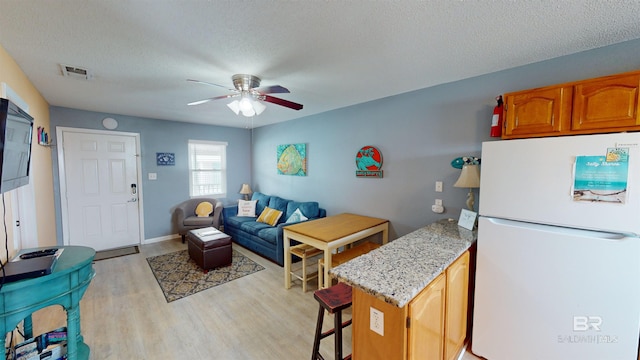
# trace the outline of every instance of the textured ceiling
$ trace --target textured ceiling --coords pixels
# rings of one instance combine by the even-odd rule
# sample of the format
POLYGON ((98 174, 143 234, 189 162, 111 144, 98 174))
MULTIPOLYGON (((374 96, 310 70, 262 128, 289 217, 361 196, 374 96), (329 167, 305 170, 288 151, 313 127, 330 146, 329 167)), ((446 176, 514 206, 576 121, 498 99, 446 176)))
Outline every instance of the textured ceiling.
POLYGON ((461 1, 451 0, 401 1, 302 1, 262 0, 237 1, 155 0, 94 0, 0 0, 0 43, 17 62, 32 82, 51 105, 102 112, 180 121, 241 127, 262 126, 415 90, 624 41, 640 37, 640 0, 603 1, 567 0, 506 1, 494 0, 461 1), (304 109, 296 111, 269 103, 263 114, 250 120, 232 113, 226 106, 227 100, 219 100, 196 106, 186 106, 189 102, 229 93, 223 88, 189 82, 185 79, 196 79, 232 87, 231 75, 246 72, 262 78, 262 85, 282 85, 292 92, 277 97, 304 104, 304 109), (85 81, 62 76, 59 63, 88 68, 95 74, 93 80, 85 81))

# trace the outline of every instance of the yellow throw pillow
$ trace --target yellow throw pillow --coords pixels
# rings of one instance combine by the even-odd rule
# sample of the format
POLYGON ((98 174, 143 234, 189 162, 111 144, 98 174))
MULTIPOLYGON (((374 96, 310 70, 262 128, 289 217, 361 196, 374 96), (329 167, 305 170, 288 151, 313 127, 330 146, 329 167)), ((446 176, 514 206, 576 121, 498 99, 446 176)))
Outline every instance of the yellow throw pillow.
POLYGON ((209 202, 202 202, 197 205, 197 206, 195 210, 197 217, 206 217, 210 215, 213 211, 213 205, 209 202))
POLYGON ((265 208, 256 221, 259 222, 265 223, 271 226, 275 226, 282 215, 283 212, 267 207, 265 207, 265 208))

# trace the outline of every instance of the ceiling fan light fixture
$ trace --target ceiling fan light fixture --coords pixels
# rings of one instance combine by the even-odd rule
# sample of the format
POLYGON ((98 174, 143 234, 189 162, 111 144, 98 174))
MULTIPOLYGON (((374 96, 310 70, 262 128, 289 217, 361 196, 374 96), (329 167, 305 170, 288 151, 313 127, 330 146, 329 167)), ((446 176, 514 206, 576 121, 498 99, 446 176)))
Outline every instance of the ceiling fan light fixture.
POLYGON ((235 100, 226 105, 237 115, 239 115, 240 109, 239 101, 237 100, 235 100))
POLYGON ((254 109, 252 108, 250 108, 242 112, 242 114, 246 117, 252 117, 256 115, 256 113, 254 109))
POLYGON ((243 94, 242 98, 239 100, 235 100, 226 105, 237 115, 242 114, 243 116, 248 117, 252 117, 260 114, 266 109, 265 105, 258 101, 252 100, 250 95, 243 94))
POLYGON ((253 110, 253 108, 251 100, 247 97, 243 95, 242 99, 239 102, 239 106, 240 110, 244 113, 252 112, 253 110))
MULTIPOLYGON (((271 103, 295 110, 301 110, 304 105, 269 95, 273 93, 289 93, 289 90, 279 85, 275 85, 266 87, 259 87, 261 80, 259 77, 246 74, 235 74, 232 78, 235 89, 229 89, 235 93, 213 97, 189 103, 187 105, 196 105, 219 99, 235 97, 239 99, 226 104, 237 116, 241 114, 246 117, 251 117, 262 114, 266 108, 265 102, 271 103)), ((224 86, 197 80, 188 79, 187 81, 222 87, 224 86)))
POLYGON ((256 115, 260 115, 266 108, 266 107, 262 102, 258 101, 253 101, 253 107, 256 113, 256 115))

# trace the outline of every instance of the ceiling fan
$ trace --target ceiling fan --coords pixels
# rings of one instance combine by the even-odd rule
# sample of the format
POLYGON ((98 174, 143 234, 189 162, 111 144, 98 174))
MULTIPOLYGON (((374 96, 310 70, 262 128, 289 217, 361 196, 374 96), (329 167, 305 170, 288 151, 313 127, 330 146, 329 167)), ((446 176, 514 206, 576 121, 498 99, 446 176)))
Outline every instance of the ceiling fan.
MULTIPOLYGON (((261 114, 266 108, 262 101, 271 103, 297 110, 303 109, 303 105, 283 99, 267 95, 275 93, 289 93, 289 90, 279 85, 260 87, 261 79, 254 75, 242 74, 234 74, 232 78, 235 89, 227 89, 233 92, 232 94, 223 95, 209 98, 189 103, 187 105, 199 105, 214 100, 230 98, 239 98, 226 105, 237 115, 241 113, 247 117, 261 114)), ((196 80, 188 79, 187 81, 225 88, 228 88, 222 85, 196 80)))

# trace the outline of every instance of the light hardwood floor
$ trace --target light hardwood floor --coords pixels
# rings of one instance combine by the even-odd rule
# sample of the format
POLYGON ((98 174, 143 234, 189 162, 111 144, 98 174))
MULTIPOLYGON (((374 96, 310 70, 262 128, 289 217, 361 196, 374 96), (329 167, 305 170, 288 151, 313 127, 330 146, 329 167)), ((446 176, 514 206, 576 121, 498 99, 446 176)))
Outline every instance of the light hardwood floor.
MULTIPOLYGON (((309 282, 309 291, 302 293, 299 281, 289 290, 285 290, 283 284, 283 268, 235 244, 234 248, 265 267, 264 270, 167 304, 145 258, 187 248, 179 239, 141 246, 141 253, 95 262, 96 275, 81 302, 82 331, 85 342, 91 347, 91 360, 114 359, 181 359, 266 360, 309 359, 313 343, 318 305, 312 294, 317 285, 314 280, 309 282)), ((50 307, 33 314, 34 335, 65 325, 64 311, 59 307, 50 307)), ((321 351, 327 359, 333 358, 333 337, 322 340, 321 351)), ((344 353, 350 353, 351 331, 349 326, 344 333, 344 353)), ((325 329, 332 327, 333 318, 325 314, 325 329)), ((477 360, 476 356, 466 353, 462 360, 477 360)))

